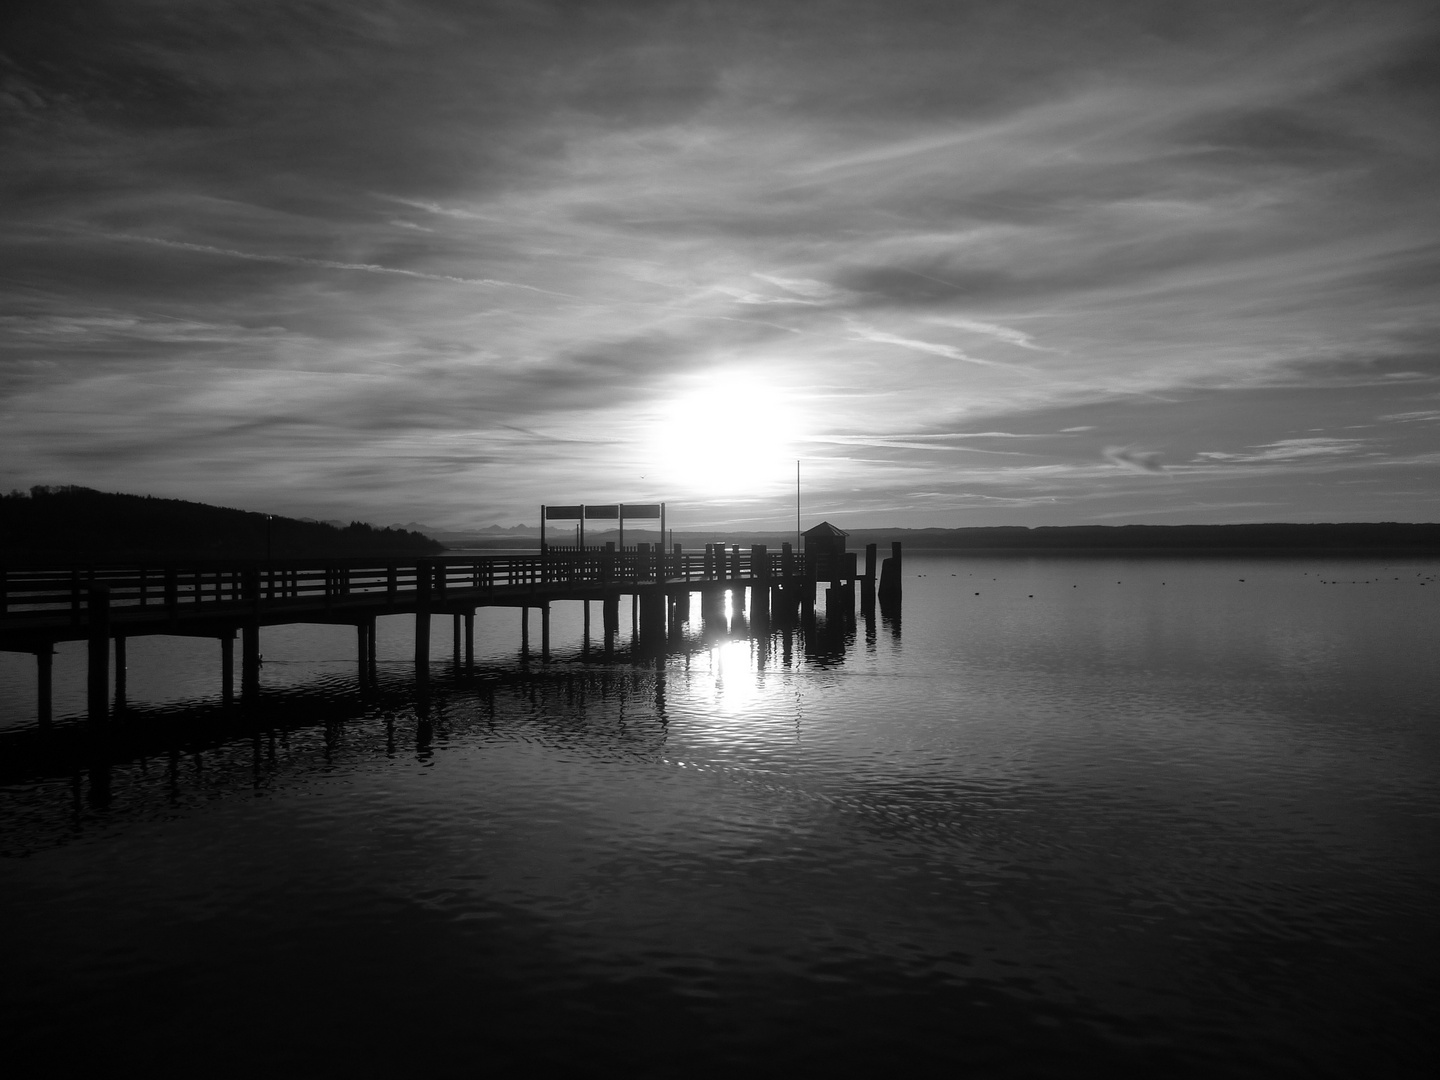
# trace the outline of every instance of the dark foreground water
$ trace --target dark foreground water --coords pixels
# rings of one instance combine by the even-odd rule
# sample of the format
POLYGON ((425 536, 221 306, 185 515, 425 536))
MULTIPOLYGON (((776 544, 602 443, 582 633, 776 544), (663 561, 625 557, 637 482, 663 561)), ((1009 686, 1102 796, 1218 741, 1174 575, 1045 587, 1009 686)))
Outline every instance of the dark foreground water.
POLYGON ((129 715, 115 726, 109 774, 82 744, 31 739, 28 657, 0 666, 5 787, 0 792, 0 974, 4 1061, 37 1054, 43 1068, 136 1066, 149 1075, 471 1075, 621 1067, 635 1077, 921 1069, 977 1076, 1338 1076, 1416 1074, 1435 1053, 1440 984, 1440 562, 909 557, 902 615, 750 637, 744 624, 689 627, 685 647, 667 658, 580 662, 580 610, 556 606, 556 663, 518 663, 518 612, 482 612, 478 677, 451 671, 447 627, 437 620, 434 692, 421 704, 408 673, 408 620, 381 621, 382 692, 363 701, 353 684, 353 632, 320 627, 265 631, 264 701, 250 716, 221 711, 214 642, 132 641, 129 715))

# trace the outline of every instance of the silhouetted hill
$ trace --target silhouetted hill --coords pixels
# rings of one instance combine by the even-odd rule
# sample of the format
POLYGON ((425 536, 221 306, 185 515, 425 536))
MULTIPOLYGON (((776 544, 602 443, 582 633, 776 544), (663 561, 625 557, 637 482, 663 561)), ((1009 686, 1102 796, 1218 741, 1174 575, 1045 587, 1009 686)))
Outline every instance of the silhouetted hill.
POLYGON ((443 545, 420 534, 355 522, 343 527, 172 499, 109 493, 72 487, 34 487, 27 493, 16 492, 0 497, 0 559, 50 562, 84 560, 331 557, 393 555, 410 557, 440 552, 443 545))

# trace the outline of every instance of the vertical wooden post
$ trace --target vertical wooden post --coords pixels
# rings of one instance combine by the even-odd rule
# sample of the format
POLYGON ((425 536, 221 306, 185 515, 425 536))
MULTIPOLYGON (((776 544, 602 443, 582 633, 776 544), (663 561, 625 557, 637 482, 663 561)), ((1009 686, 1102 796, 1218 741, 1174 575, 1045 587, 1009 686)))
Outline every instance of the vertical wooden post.
POLYGON ((366 620, 366 652, 369 665, 368 678, 372 685, 378 684, 378 667, 376 653, 376 619, 372 616, 366 620))
POLYGON ((91 721, 104 722, 109 718, 109 703, 110 599, 108 587, 92 583, 88 596, 88 713, 91 721))
POLYGON ((548 601, 541 605, 541 651, 542 661, 548 662, 550 658, 550 605, 548 601))
POLYGON ((234 640, 233 629, 220 638, 222 654, 222 704, 228 708, 234 704, 234 640))
POLYGON ((876 574, 877 566, 877 549, 878 545, 875 543, 868 543, 865 549, 865 577, 870 580, 873 586, 876 574))
POLYGON ((473 672, 474 664, 474 621, 475 617, 474 610, 470 608, 464 616, 465 660, 467 672, 473 672))
POLYGON ((892 556, 884 560, 882 564, 878 595, 882 605, 890 601, 899 600, 902 592, 901 578, 902 564, 900 543, 895 541, 892 545, 892 556))
POLYGON ((38 701, 37 720, 40 725, 47 725, 51 722, 53 707, 53 645, 47 641, 36 653, 37 667, 37 697, 38 701))
POLYGON ((770 561, 766 545, 753 545, 751 553, 751 607, 752 617, 762 623, 768 621, 770 610, 770 561))
POLYGON ((522 607, 522 657, 528 658, 529 652, 529 606, 527 605, 522 607))
POLYGON ((582 654, 588 655, 590 645, 591 627, 590 601, 587 599, 583 601, 582 654))
POLYGON ((114 700, 117 708, 124 708, 127 697, 127 639, 121 635, 116 635, 114 639, 115 684, 114 689, 114 700))
POLYGON ((242 653, 241 660, 241 695, 242 703, 253 704, 258 697, 260 680, 259 680, 261 660, 258 621, 251 619, 245 622, 241 628, 242 653))
POLYGON ((453 667, 458 671, 461 664, 463 635, 462 618, 461 613, 455 612, 452 616, 452 657, 453 667))
POLYGON ((428 683, 430 649, 431 598, 431 579, 432 565, 429 560, 418 560, 416 567, 417 610, 414 637, 414 662, 416 678, 419 683, 424 684, 428 683))
POLYGON ((356 623, 357 643, 357 664, 359 685, 363 689, 369 686, 370 661, 369 650, 370 644, 365 620, 356 623))

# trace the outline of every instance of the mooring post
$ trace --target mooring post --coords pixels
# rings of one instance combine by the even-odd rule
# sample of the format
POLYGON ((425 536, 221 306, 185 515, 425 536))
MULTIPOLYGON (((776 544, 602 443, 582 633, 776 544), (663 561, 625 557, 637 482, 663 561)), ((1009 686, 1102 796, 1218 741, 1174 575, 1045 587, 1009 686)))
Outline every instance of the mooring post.
POLYGON ((528 659, 529 653, 529 606, 526 605, 522 607, 522 657, 528 659))
POLYGON ((878 595, 882 604, 901 598, 902 589, 901 582, 902 563, 900 542, 892 542, 892 556, 884 560, 882 564, 878 595))
POLYGON ((91 584, 88 595, 88 712, 91 722, 105 722, 109 716, 109 708, 110 594, 105 585, 91 584))
POLYGON ((37 667, 37 697, 38 701, 37 720, 40 725, 47 725, 51 722, 53 707, 53 644, 47 641, 36 653, 37 667))
POLYGON ((460 613, 456 612, 452 614, 452 660, 453 666, 458 672, 461 663, 463 636, 462 617, 460 613))
POLYGON ((234 704, 234 633, 232 629, 219 638, 222 655, 222 670, 221 674, 222 688, 222 704, 228 708, 234 704))
POLYGON ((590 646, 591 628, 591 621, 590 602, 588 598, 583 601, 582 642, 582 655, 588 655, 590 646))
POLYGON ((541 657, 543 662, 548 662, 550 658, 550 605, 548 601, 541 605, 541 657))
POLYGON ((468 609, 464 617, 465 659, 467 673, 473 673, 474 663, 474 624, 475 614, 473 609, 468 609))

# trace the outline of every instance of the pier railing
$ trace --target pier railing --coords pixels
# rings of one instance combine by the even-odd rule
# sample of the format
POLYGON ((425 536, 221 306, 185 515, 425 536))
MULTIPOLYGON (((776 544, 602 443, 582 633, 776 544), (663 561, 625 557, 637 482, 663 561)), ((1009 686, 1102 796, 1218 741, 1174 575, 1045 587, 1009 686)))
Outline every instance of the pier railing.
POLYGON ((331 605, 348 602, 413 603, 420 598, 442 603, 449 595, 471 597, 555 587, 623 586, 667 583, 741 581, 854 575, 854 555, 847 568, 808 567, 791 553, 713 545, 702 552, 640 547, 629 549, 555 547, 544 553, 438 557, 405 560, 363 559, 171 562, 160 564, 102 564, 62 567, 28 566, 0 568, 0 619, 8 623, 67 615, 76 625, 84 621, 92 589, 103 585, 110 609, 140 609, 177 616, 249 605, 331 605))

